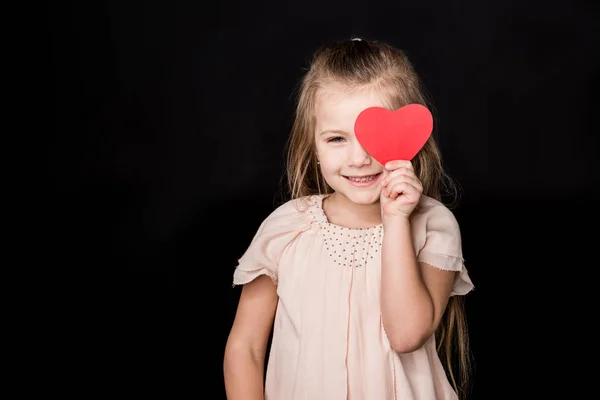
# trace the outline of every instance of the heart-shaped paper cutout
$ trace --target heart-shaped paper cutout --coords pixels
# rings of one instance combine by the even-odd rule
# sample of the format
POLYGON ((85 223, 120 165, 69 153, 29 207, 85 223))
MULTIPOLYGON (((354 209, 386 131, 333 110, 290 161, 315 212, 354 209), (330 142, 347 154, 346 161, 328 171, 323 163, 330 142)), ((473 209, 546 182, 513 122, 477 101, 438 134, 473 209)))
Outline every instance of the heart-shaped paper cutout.
POLYGON ((428 108, 419 104, 410 104, 393 111, 380 107, 371 107, 364 110, 357 117, 354 128, 357 140, 370 155, 383 165, 392 160, 411 160, 425 144, 433 131, 433 120, 432 115, 428 108))

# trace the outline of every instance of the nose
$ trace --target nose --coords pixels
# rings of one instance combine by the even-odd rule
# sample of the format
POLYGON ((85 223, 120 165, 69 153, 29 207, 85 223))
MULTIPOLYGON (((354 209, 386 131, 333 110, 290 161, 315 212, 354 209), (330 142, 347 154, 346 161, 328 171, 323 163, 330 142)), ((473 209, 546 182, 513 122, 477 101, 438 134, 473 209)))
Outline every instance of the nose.
POLYGON ((371 157, 357 141, 353 141, 352 145, 350 149, 349 160, 349 166, 360 167, 371 164, 371 157))

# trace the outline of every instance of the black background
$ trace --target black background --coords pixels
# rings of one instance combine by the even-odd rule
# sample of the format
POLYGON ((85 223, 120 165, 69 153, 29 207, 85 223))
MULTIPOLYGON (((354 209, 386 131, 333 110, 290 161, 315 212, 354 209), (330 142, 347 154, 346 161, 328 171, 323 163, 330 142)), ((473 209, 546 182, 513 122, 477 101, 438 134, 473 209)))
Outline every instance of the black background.
POLYGON ((386 41, 406 50, 435 102, 436 122, 446 169, 462 186, 462 201, 454 213, 462 227, 465 261, 477 289, 468 296, 467 307, 475 364, 473 399, 526 398, 545 392, 558 395, 564 390, 572 395, 586 383, 571 357, 585 352, 593 340, 573 333, 582 326, 586 332, 590 296, 581 296, 588 271, 593 270, 598 207, 598 138, 595 117, 598 89, 598 7, 590 2, 504 1, 473 1, 301 2, 64 2, 47 6, 47 25, 40 42, 47 47, 48 118, 52 131, 48 170, 54 191, 48 234, 60 263, 74 267, 67 278, 77 294, 67 299, 66 308, 81 310, 67 319, 79 326, 68 335, 66 344, 81 343, 71 360, 77 383, 83 391, 165 398, 223 398, 222 353, 240 291, 231 287, 233 268, 261 221, 281 200, 284 143, 291 126, 295 87, 312 52, 321 44, 354 36, 386 41))

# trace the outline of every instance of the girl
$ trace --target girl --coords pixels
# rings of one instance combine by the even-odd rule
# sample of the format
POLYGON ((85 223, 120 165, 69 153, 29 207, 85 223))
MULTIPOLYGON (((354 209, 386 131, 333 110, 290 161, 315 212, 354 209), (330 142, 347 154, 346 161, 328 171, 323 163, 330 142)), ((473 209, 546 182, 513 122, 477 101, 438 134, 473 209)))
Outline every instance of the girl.
POLYGON ((385 43, 351 40, 319 48, 301 85, 295 120, 290 138, 287 175, 292 199, 280 206, 264 220, 234 272, 233 285, 243 285, 236 315, 225 349, 224 362, 225 387, 228 399, 307 400, 457 399, 468 378, 468 340, 461 298, 474 287, 463 264, 460 229, 451 211, 440 200, 445 175, 433 134, 412 162, 397 160, 382 166, 361 147, 353 133, 354 122, 361 111, 373 105, 395 110, 409 103, 426 104, 419 80, 403 52, 385 43), (272 327, 272 341, 264 381, 265 357, 272 327), (457 376, 452 367, 455 353, 463 372, 457 376))

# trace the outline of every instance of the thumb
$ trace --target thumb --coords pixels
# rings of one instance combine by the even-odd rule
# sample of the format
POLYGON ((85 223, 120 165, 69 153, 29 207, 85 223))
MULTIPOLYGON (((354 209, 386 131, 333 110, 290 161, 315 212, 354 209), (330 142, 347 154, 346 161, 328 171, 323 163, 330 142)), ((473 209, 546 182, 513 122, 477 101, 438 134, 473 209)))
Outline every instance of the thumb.
POLYGON ((390 171, 384 168, 382 172, 381 177, 379 181, 380 186, 383 188, 384 188, 383 183, 386 178, 390 173, 390 171))
POLYGON ((385 201, 386 197, 385 194, 386 188, 387 187, 383 185, 384 178, 385 179, 389 173, 388 171, 384 170, 384 173, 383 171, 382 176, 379 183, 380 191, 380 199, 381 201, 385 201))
POLYGON ((382 179, 381 177, 382 181, 385 177, 387 177, 391 171, 385 168, 384 168, 382 172, 382 179))

